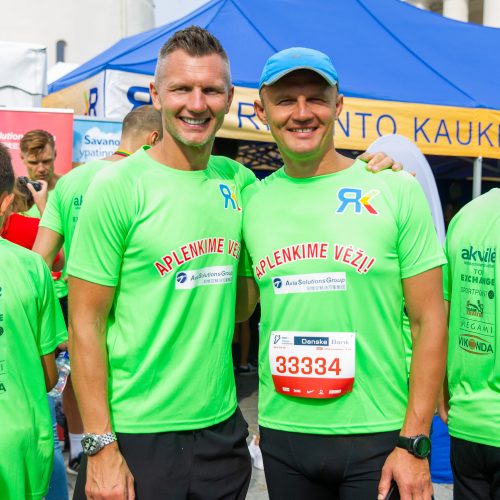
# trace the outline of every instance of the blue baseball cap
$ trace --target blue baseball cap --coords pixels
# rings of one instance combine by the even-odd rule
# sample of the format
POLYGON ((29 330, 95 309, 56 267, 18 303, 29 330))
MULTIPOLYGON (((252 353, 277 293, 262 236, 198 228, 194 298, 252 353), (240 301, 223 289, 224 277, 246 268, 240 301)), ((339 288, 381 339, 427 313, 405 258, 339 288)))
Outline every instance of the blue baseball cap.
POLYGON ((296 70, 303 69, 314 71, 324 78, 331 86, 338 84, 338 75, 329 57, 325 54, 319 51, 313 49, 298 47, 295 47, 283 50, 271 56, 264 65, 259 84, 259 90, 265 85, 272 85, 284 76, 296 70))

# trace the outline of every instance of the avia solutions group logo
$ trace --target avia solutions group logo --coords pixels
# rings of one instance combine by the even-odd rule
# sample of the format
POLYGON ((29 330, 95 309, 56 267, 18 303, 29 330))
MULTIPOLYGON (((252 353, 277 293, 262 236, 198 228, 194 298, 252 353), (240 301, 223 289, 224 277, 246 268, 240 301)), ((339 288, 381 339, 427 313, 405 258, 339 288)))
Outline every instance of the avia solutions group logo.
POLYGON ((179 283, 185 283, 187 279, 187 274, 184 272, 179 272, 176 277, 176 281, 179 283))
POLYGON ((273 280, 273 284, 275 288, 279 289, 281 288, 283 283, 282 282, 281 278, 274 278, 273 280))
POLYGON ((493 349, 492 344, 488 341, 476 335, 463 334, 459 336, 459 347, 463 350, 469 353, 478 355, 482 355, 493 354, 493 349))
POLYGON ((372 190, 365 194, 364 194, 363 190, 358 188, 345 187, 338 190, 337 197, 340 202, 340 204, 335 213, 344 213, 350 205, 352 207, 355 214, 367 213, 371 215, 379 215, 379 213, 373 205, 372 206, 371 200, 381 193, 377 190, 372 190))

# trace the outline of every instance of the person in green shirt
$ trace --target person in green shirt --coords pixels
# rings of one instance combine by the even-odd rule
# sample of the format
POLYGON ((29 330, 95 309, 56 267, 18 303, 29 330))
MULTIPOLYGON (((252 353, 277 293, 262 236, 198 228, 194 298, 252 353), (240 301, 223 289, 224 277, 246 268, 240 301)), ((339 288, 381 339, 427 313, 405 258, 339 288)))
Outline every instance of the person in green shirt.
POLYGON ((252 471, 246 443, 247 427, 237 407, 231 352, 242 213, 239 191, 256 180, 252 172, 233 160, 210 155, 214 138, 230 106, 233 93, 226 54, 217 40, 204 29, 193 27, 175 34, 161 49, 151 91, 154 107, 162 113, 163 139, 150 149, 144 148, 98 173, 87 191, 72 244, 68 267, 70 287, 70 350, 74 383, 84 425, 84 450, 88 455, 77 481, 74 498, 107 498, 113 494, 122 498, 182 498, 186 497, 244 499, 252 471))
MULTIPOLYGON (((0 237, 0 469, 0 496, 3 500, 40 499, 46 494, 52 468, 54 447, 51 421, 46 393, 56 384, 57 376, 54 354, 57 345, 68 338, 60 308, 56 298, 50 272, 40 256, 0 237)), ((13 198, 14 174, 8 150, 0 144, 0 227, 13 198)))
POLYGON ((71 244, 76 225, 84 200, 85 194, 94 177, 105 167, 130 155, 144 145, 152 146, 161 139, 162 131, 161 114, 151 105, 142 105, 129 112, 123 120, 120 144, 116 152, 111 156, 81 165, 62 177, 55 187, 52 195, 47 202, 46 208, 42 216, 39 229, 33 250, 41 254, 50 269, 57 254, 64 244, 65 257, 69 259, 71 244))
POLYGON ((89 456, 77 479, 75 498, 91 497, 152 498, 244 499, 252 472, 246 441, 249 432, 237 406, 231 351, 234 318, 237 267, 241 248, 242 190, 256 181, 252 172, 231 159, 211 155, 214 138, 230 108, 233 93, 227 56, 219 42, 206 30, 192 26, 173 35, 160 50, 154 81, 150 88, 154 107, 162 112, 163 139, 151 149, 144 148, 98 174, 87 192, 72 244, 68 267, 70 278, 70 349, 73 365, 73 378, 85 428, 84 449, 89 456))
POLYGON ((500 268, 498 264, 498 253, 500 249, 500 189, 496 188, 468 203, 452 220, 449 226, 445 246, 448 263, 444 271, 444 297, 449 308, 449 338, 446 393, 446 405, 441 408, 440 415, 448 425, 451 438, 451 461, 454 480, 454 496, 455 500, 492 499, 500 498, 500 361, 497 352, 500 342, 500 298, 498 286, 500 278, 500 268))
MULTIPOLYGON (((41 181, 47 184, 47 198, 43 199, 44 205, 52 195, 54 189, 61 176, 54 172, 57 153, 54 136, 46 130, 38 129, 34 129, 24 134, 20 141, 20 148, 21 158, 26 168, 29 179, 33 181, 41 181)), ((61 278, 55 281, 54 284, 65 318, 67 318, 67 286, 65 280, 61 278)), ((32 205, 30 209, 25 212, 25 215, 38 218, 41 218, 43 211, 39 203, 32 205)))
MULTIPOLYGON (((143 145, 153 145, 161 138, 162 128, 160 113, 150 105, 145 105, 134 109, 126 115, 123 121, 121 141, 117 151, 110 157, 90 162, 74 169, 59 179, 49 198, 41 220, 39 229, 33 250, 41 254, 47 264, 51 268, 58 253, 64 245, 64 254, 68 260, 73 235, 86 191, 96 174, 103 168, 110 165, 114 162, 122 159, 138 149, 143 145)), ((81 439, 83 438, 81 421, 70 377, 67 385, 63 394, 63 406, 68 425, 70 446, 70 455, 67 470, 70 474, 77 475, 82 455, 81 439)))
POLYGON ((445 263, 425 197, 417 181, 406 172, 371 174, 364 162, 341 155, 334 147, 334 125, 342 109, 343 99, 338 89, 338 76, 328 56, 314 49, 290 48, 268 58, 260 79, 260 99, 255 102, 255 111, 263 123, 269 126, 285 165, 258 184, 247 187, 242 194, 244 210, 243 237, 245 251, 241 261, 237 318, 243 320, 252 312, 260 291, 261 310, 259 368, 259 420, 265 472, 270 499, 335 498, 343 499, 385 498, 394 480, 403 499, 431 497, 432 487, 426 456, 430 450, 429 430, 445 368, 447 336, 441 285, 441 266, 445 263), (408 388, 402 323, 404 298, 414 334, 413 357, 408 388))

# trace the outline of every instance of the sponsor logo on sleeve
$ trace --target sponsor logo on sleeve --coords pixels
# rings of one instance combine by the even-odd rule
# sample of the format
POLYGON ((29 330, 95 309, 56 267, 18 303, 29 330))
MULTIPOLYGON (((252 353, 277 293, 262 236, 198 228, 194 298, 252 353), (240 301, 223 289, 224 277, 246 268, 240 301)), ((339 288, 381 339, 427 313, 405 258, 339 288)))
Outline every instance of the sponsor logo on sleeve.
POLYGON ((490 341, 476 335, 461 334, 458 339, 460 348, 465 351, 472 354, 481 355, 493 354, 493 347, 490 341))
POLYGON ((476 303, 474 303, 469 300, 468 299, 465 305, 466 313, 467 315, 482 318, 484 313, 484 305, 478 299, 476 303))
POLYGON ((467 248, 463 248, 461 254, 462 259, 467 263, 476 263, 491 264, 495 264, 496 260, 496 249, 489 247, 481 249, 471 245, 467 248))

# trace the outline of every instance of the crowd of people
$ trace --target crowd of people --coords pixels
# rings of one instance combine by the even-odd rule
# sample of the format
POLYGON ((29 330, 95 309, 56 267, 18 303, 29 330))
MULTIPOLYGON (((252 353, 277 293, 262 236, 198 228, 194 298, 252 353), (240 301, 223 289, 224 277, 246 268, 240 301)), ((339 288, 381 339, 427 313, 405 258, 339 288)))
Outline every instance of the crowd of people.
MULTIPOLYGON (((60 486, 64 470, 54 432, 54 401, 46 396, 57 380, 54 352, 69 349, 71 372, 63 403, 70 435, 70 469, 78 474, 74 499, 245 499, 251 475, 247 425, 237 404, 231 345, 236 323, 247 320, 260 301, 259 352, 259 410, 260 450, 270 499, 428 499, 433 496, 429 467, 431 421, 436 411, 449 424, 455 499, 500 499, 500 371, 496 349, 500 330, 496 254, 500 241, 500 189, 495 189, 470 203, 451 221, 444 251, 438 241, 427 202, 417 180, 382 153, 352 160, 335 149, 333 129, 344 104, 339 77, 329 56, 310 48, 290 48, 270 56, 262 71, 255 113, 269 128, 282 156, 283 167, 262 181, 237 161, 213 154, 214 140, 234 97, 228 56, 218 40, 205 29, 192 27, 176 32, 161 48, 150 92, 154 104, 133 109, 124 119, 120 147, 112 156, 80 166, 60 178, 54 174, 55 142, 46 131, 30 131, 20 143, 29 181, 16 181, 7 149, 0 145, 0 356, 0 499, 49 498, 60 486), (411 364, 408 373, 405 346, 411 342, 411 364), (412 332, 402 328, 406 313, 412 332)), ((247 349, 242 368, 249 370, 247 349)))

